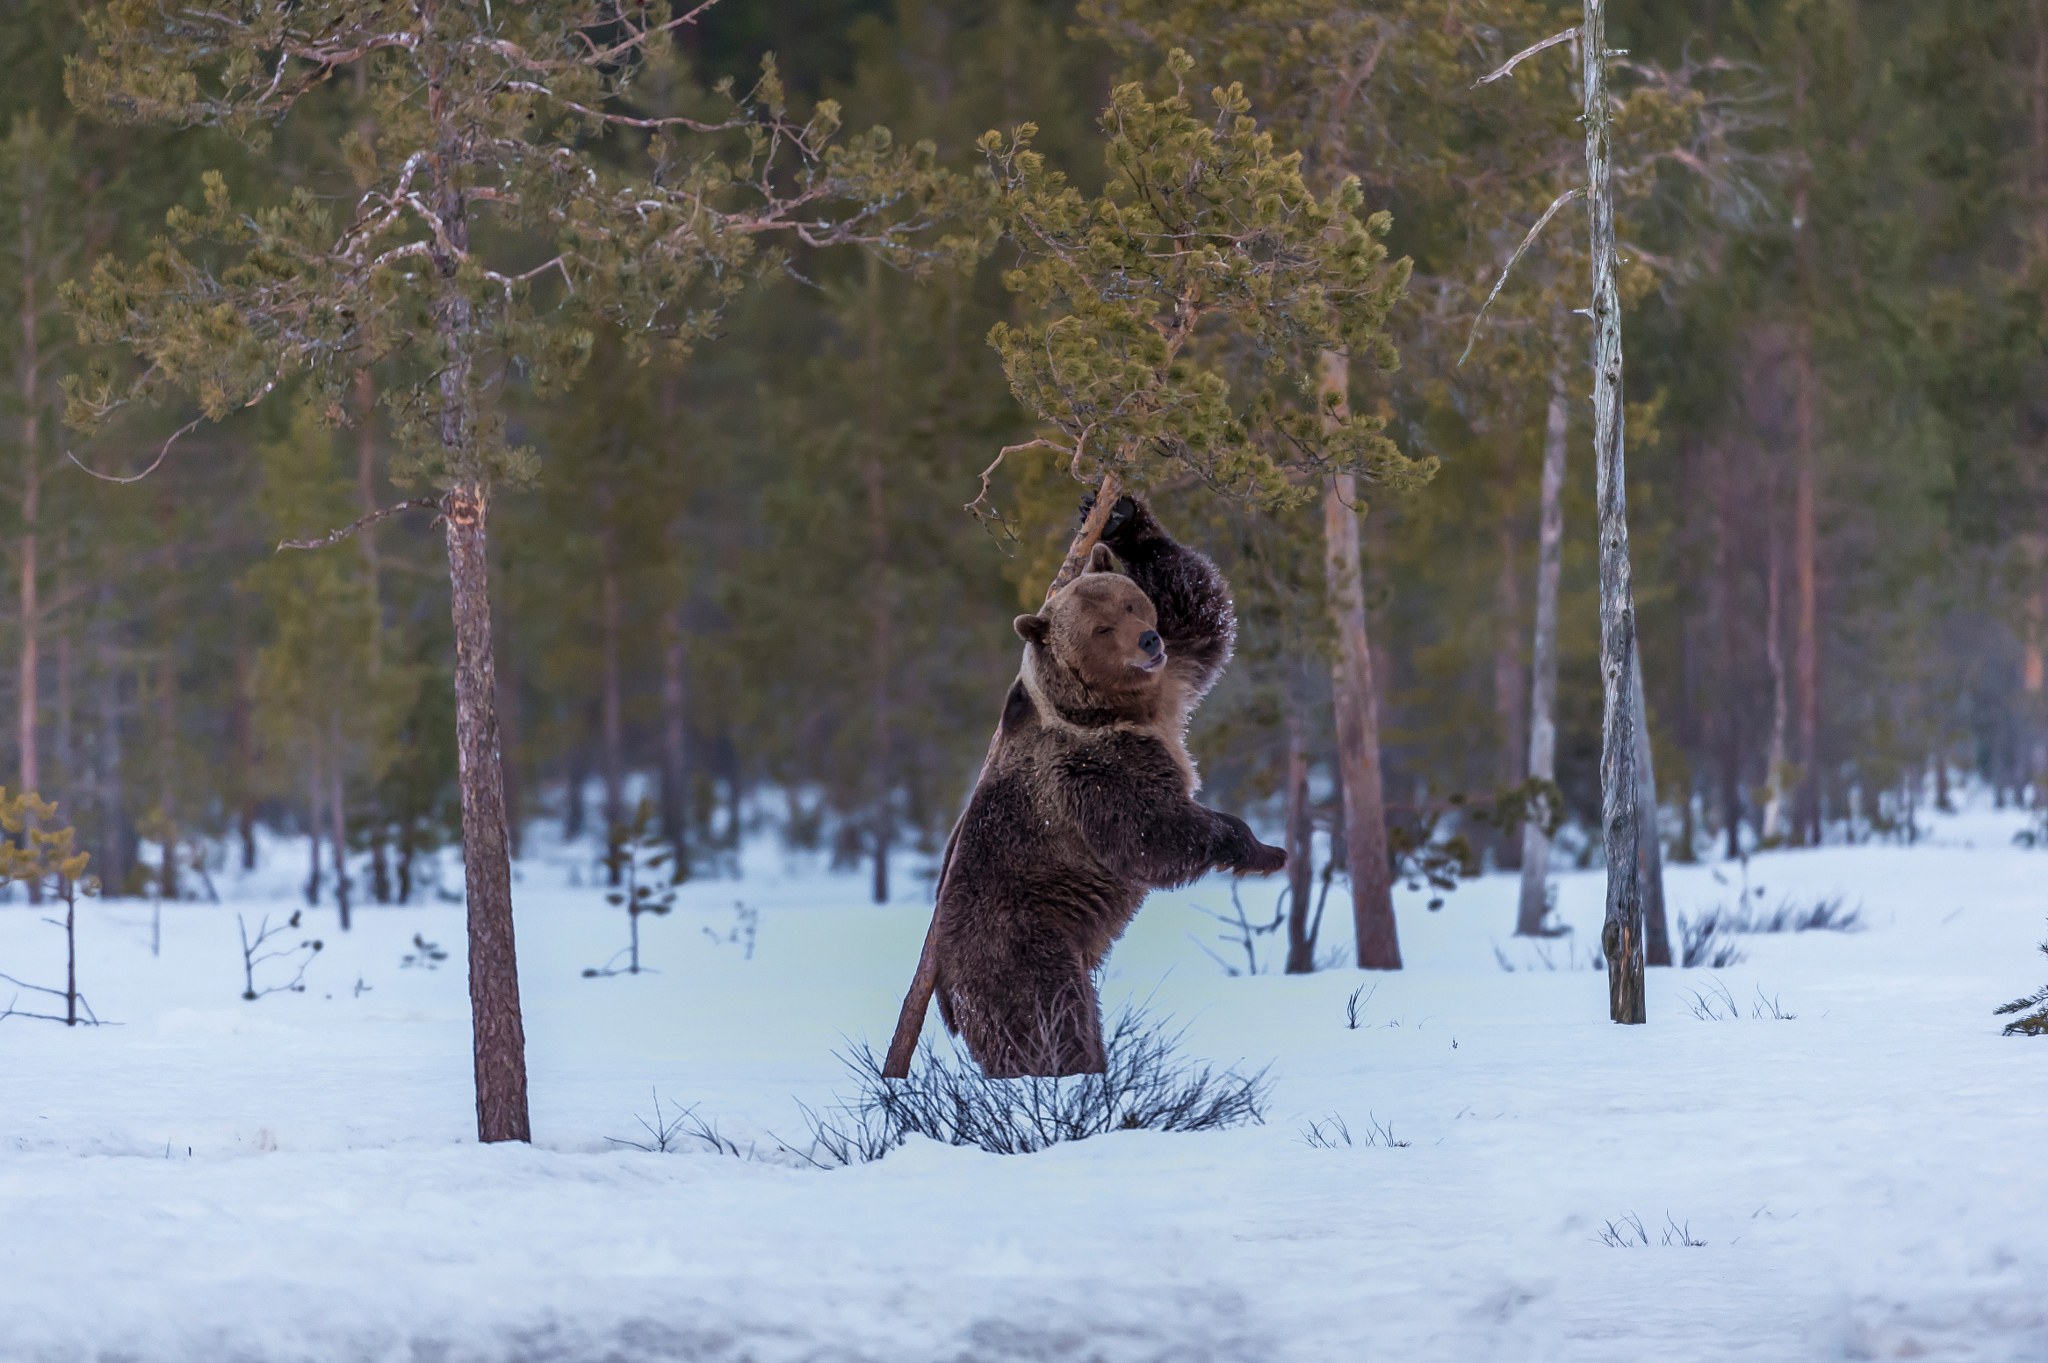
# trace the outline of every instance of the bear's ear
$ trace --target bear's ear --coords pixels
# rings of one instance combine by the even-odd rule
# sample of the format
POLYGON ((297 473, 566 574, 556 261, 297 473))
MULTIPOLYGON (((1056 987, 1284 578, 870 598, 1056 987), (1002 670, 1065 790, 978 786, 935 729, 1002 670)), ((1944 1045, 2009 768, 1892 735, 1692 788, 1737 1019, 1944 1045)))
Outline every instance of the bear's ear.
POLYGON ((1019 637, 1029 643, 1043 645, 1048 634, 1050 622, 1041 616, 1033 614, 1024 614, 1016 617, 1013 623, 1013 628, 1019 637))
POLYGON ((1107 545, 1099 542, 1092 548, 1084 573, 1115 573, 1117 566, 1115 555, 1107 545))

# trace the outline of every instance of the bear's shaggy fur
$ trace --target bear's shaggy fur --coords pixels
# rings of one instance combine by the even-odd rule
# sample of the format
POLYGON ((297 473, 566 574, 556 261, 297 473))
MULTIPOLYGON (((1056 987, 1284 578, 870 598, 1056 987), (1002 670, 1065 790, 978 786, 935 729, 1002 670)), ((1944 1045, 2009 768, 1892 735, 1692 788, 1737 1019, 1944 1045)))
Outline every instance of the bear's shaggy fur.
POLYGON ((1228 585, 1207 557, 1172 540, 1140 501, 1119 501, 1083 575, 1015 624, 1026 651, 977 786, 949 841, 939 887, 935 934, 936 990, 944 1020, 991 1078, 1102 1072, 1106 1064, 1093 974, 1151 889, 1183 885, 1216 868, 1268 874, 1285 866, 1285 852, 1260 843, 1242 820, 1195 803, 1198 778, 1183 743, 1187 720, 1231 656, 1236 623, 1228 585))

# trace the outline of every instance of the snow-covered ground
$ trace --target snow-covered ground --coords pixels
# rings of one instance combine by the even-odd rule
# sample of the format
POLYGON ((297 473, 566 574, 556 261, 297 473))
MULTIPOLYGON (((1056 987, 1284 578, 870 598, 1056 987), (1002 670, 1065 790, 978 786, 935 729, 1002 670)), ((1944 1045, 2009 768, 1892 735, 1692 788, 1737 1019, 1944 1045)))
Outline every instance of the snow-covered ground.
MULTIPOLYGON (((560 851, 522 862, 517 914, 536 1142, 530 1147, 475 1144, 460 907, 361 909, 346 936, 324 906, 305 921, 326 944, 296 992, 244 1003, 236 917, 288 916, 298 853, 211 904, 166 907, 156 956, 147 903, 94 904, 82 912, 80 982, 108 1028, 0 1020, 0 1359, 208 1363, 718 1360, 909 1363, 1945 1358, 2048 1359, 2048 1040, 2001 1037, 1992 1007, 2041 985, 2048 854, 2011 847, 2016 817, 1981 810, 1937 821, 1932 844, 1766 854, 1749 865, 1765 906, 1845 894, 1869 930, 1745 937, 1746 962, 1715 972, 1743 1016, 1703 1022, 1687 1006, 1708 971, 1653 970, 1647 1027, 1609 1025, 1603 976, 1585 967, 1601 908, 1598 874, 1566 875, 1559 906, 1578 933, 1539 957, 1510 937, 1515 882, 1499 875, 1461 887, 1436 914, 1401 896, 1402 973, 1227 978, 1188 938, 1217 931, 1190 906, 1229 909, 1227 882, 1153 899, 1113 958, 1107 996, 1146 998, 1187 1024, 1192 1055, 1272 1067, 1277 1081, 1266 1125, 1210 1134, 1126 1132, 1018 1157, 916 1142, 877 1163, 840 1170, 622 1147, 654 1101, 692 1103, 744 1147, 804 1134, 798 1100, 817 1106, 851 1085, 835 1054, 851 1036, 885 1042, 929 913, 913 881, 894 907, 867 905, 864 877, 828 878, 757 847, 747 879, 694 883, 669 918, 644 920, 645 976, 584 979, 625 942, 625 921, 560 851), (1317 1149, 1302 1132, 1335 1114, 1359 1141, 1317 1149), (450 953, 436 969, 403 965, 416 933, 450 953), (737 901, 760 914, 753 958, 733 936, 737 901), (1651 1243, 1612 1247, 1600 1233, 1638 1217, 1651 1243), (1354 1030, 1344 1000, 1363 982, 1373 989, 1354 1030), (1375 1120, 1407 1145, 1364 1144, 1375 1120), (1760 997, 1795 1017, 1750 1016, 1760 997)), ((0 907, 0 971, 41 982, 62 979, 61 935, 20 902, 0 907)), ((1673 916, 1735 900, 1739 867, 1673 868, 1673 916)), ((1254 884, 1246 907, 1270 906, 1277 885, 1254 884)))

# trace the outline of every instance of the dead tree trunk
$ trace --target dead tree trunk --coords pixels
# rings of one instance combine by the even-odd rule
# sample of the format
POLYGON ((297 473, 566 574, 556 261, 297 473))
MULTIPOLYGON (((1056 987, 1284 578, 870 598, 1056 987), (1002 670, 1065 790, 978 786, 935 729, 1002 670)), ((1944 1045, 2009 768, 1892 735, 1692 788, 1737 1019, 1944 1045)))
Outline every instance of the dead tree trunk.
MULTIPOLYGON (((1497 537, 1501 562, 1496 581, 1496 635, 1493 686, 1496 715, 1502 741, 1499 781, 1503 791, 1521 785, 1526 756, 1524 687, 1520 648, 1520 602, 1517 563, 1516 506, 1511 484, 1504 491, 1502 512, 1497 537)), ((1497 861, 1502 870, 1519 869, 1521 842, 1504 837, 1498 844, 1497 861)))
MULTIPOLYGON (((1402 965, 1391 896, 1392 876, 1386 836, 1373 662, 1366 627, 1355 477, 1346 473, 1330 476, 1323 493, 1327 600, 1337 637, 1337 653, 1332 665, 1339 776, 1344 805, 1359 969, 1400 969, 1402 965)), ((1321 358, 1322 392, 1337 394, 1341 413, 1348 390, 1348 358, 1326 351, 1321 358)))
POLYGON ((1644 1023, 1643 914, 1636 865, 1639 843, 1632 685, 1636 665, 1624 458, 1623 354, 1621 316, 1615 273, 1616 257, 1604 0, 1585 0, 1581 36, 1585 98, 1586 154, 1593 282, 1595 448, 1597 483, 1603 708, 1602 778, 1603 840, 1607 871, 1606 913, 1602 937, 1610 989, 1610 1015, 1618 1023, 1644 1023))
POLYGON ((1287 923, 1288 947, 1285 970, 1289 974, 1313 973, 1315 940, 1311 931, 1310 908, 1313 868, 1313 825, 1309 799, 1309 767, 1305 726, 1299 703, 1291 697, 1287 701, 1286 722, 1287 754, 1286 819, 1285 836, 1286 840, 1289 904, 1287 923))
MULTIPOLYGON (((1552 370, 1541 479, 1541 499, 1535 621, 1532 646, 1531 707, 1528 772, 1532 776, 1555 780, 1555 714, 1558 679, 1557 640, 1563 533, 1563 492, 1568 444, 1567 376, 1562 351, 1552 370)), ((1540 934, 1547 909, 1547 877, 1551 839, 1534 822, 1523 825, 1523 854, 1516 934, 1532 936, 1540 934)))
POLYGON ((1634 655, 1632 675, 1634 749, 1640 834, 1635 862, 1645 925, 1645 952, 1647 965, 1668 967, 1673 965, 1663 889, 1663 853, 1658 815, 1659 803, 1653 764, 1639 649, 1634 655))

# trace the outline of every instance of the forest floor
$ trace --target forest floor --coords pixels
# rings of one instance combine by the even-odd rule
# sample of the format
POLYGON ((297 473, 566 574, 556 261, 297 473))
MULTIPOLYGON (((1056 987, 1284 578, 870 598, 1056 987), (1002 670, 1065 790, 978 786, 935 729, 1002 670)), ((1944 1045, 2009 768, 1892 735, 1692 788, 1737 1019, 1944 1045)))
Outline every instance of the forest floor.
MULTIPOLYGON (((303 847, 247 880, 217 875, 224 904, 94 903, 81 911, 79 982, 108 1027, 71 1029, 17 1017, 0 1020, 0 1351, 6 1363, 474 1363, 690 1360, 761 1363, 1249 1363, 1353 1360, 2048 1359, 2048 1039, 2001 1038, 1992 1007, 2042 985, 2048 854, 2013 847, 2018 817, 1981 808, 1937 821, 1927 842, 1758 855, 1747 879, 1763 909, 1841 896, 1867 929, 1741 936, 1738 965, 1650 972, 1647 1027, 1610 1025, 1604 977, 1589 968, 1603 887, 1595 872, 1562 876, 1559 915, 1577 931, 1541 947, 1511 939, 1513 877, 1467 882, 1431 913, 1425 892, 1401 894, 1402 973, 1227 976, 1190 939, 1218 931, 1194 906, 1229 912, 1227 881, 1153 899, 1111 961, 1106 999, 1140 998, 1187 1026, 1187 1052, 1222 1064, 1273 1065, 1266 1124, 1204 1135, 1124 1132, 1015 1157, 916 1141, 874 1164, 820 1171, 773 1155, 852 1082, 836 1055, 853 1037, 885 1042, 928 917, 922 881, 885 909, 865 903, 866 882, 755 847, 746 879, 695 882, 669 917, 642 920, 647 975, 586 979, 627 937, 580 856, 555 848, 520 863, 518 922, 535 1144, 475 1144, 460 906, 360 909, 347 935, 324 906, 304 921, 325 943, 297 992, 245 1002, 236 920, 290 915, 303 847), (769 1159, 634 1150, 657 1091, 769 1159), (1336 1115, 1357 1143, 1317 1149, 1303 1129, 1336 1115), (1704 1021, 1692 1005, 1724 985, 1737 1016, 1704 1021), (1344 1002, 1364 982, 1372 991, 1353 1029, 1344 1002), (739 902, 759 917, 750 960, 742 933, 739 902), (421 962, 415 934, 448 956, 421 962), (1403 1144, 1365 1143, 1375 1123, 1403 1144)), ((39 983, 62 982, 62 935, 19 901, 0 907, 0 971, 39 983)), ((1672 917, 1736 903, 1741 866, 1672 867, 1672 917)), ((1269 916, 1276 883, 1244 891, 1269 916)))

